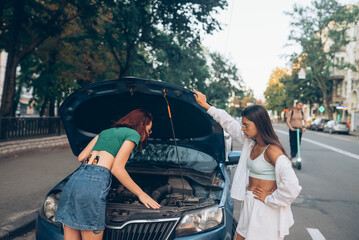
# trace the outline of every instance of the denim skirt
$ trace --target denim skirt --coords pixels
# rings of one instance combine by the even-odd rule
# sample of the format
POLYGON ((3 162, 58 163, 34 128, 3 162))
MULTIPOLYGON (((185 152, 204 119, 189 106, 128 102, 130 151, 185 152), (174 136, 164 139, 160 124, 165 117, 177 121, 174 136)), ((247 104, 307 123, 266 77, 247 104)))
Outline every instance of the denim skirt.
POLYGON ((61 194, 55 219, 56 222, 60 222, 65 225, 78 230, 105 230, 105 221, 106 199, 110 189, 112 178, 110 170, 104 167, 96 165, 85 164, 83 163, 71 177, 64 187, 61 194))

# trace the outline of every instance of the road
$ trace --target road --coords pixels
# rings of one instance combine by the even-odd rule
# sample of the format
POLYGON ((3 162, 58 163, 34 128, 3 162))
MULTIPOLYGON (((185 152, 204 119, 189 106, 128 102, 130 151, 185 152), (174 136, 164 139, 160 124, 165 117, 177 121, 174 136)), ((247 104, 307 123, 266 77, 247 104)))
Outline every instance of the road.
MULTIPOLYGON (((359 190, 357 185, 359 181, 359 140, 358 136, 332 135, 325 133, 309 131, 303 135, 301 153, 303 161, 302 170, 295 170, 303 188, 301 194, 292 206, 295 223, 290 230, 290 234, 285 240, 302 240, 345 239, 351 240, 359 239, 359 230, 357 226, 359 219, 359 190)), ((0 185, 0 191, 10 193, 7 195, 1 194, 0 201, 1 206, 8 201, 8 207, 0 207, 0 211, 5 213, 13 218, 21 216, 22 212, 17 210, 19 207, 23 211, 30 209, 34 211, 40 206, 47 191, 79 165, 69 149, 55 149, 49 152, 35 152, 12 159, 7 159, 0 171, 0 179, 4 184, 0 185), (7 170, 7 164, 16 164, 19 170, 14 173, 7 170)), ((288 129, 282 124, 277 124, 275 129, 286 150, 289 151, 288 129)), ((16 238, 16 240, 34 240, 34 233, 30 232, 25 236, 16 238)), ((234 148, 238 150, 241 146, 234 143, 234 148)))
MULTIPOLYGON (((303 188, 301 194, 292 207, 295 221, 295 225, 291 229, 291 235, 284 239, 289 240, 300 239, 302 240, 341 239, 350 240, 359 239, 359 230, 357 225, 359 221, 359 190, 358 186, 359 180, 359 141, 357 136, 335 135, 331 135, 327 133, 308 131, 303 134, 301 150, 302 164, 302 170, 296 170, 297 175, 303 188)), ((274 126, 278 135, 289 154, 289 141, 287 128, 283 125, 274 126)))

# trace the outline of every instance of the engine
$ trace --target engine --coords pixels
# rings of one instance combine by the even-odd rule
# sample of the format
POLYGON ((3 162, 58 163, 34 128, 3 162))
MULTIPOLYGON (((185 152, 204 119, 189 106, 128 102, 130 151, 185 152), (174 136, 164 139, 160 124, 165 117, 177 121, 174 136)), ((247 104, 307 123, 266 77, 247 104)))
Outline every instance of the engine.
MULTIPOLYGON (((184 177, 183 180, 179 177, 175 177, 151 176, 151 180, 143 181, 134 179, 137 184, 139 184, 144 191, 162 206, 176 207, 185 206, 191 206, 200 204, 206 201, 209 196, 210 191, 204 187, 194 182, 189 183, 184 177)), ((136 195, 135 195, 119 183, 117 187, 115 183, 115 186, 113 185, 108 196, 108 202, 112 203, 131 204, 140 204, 139 200, 136 195)))

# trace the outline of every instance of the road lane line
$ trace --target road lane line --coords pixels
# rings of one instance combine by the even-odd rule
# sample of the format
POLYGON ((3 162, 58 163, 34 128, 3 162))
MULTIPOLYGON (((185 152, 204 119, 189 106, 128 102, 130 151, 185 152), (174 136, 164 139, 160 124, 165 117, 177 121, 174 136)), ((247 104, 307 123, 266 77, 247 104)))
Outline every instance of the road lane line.
MULTIPOLYGON (((340 153, 344 155, 346 155, 355 159, 358 159, 359 161, 359 155, 355 154, 345 151, 342 150, 338 148, 321 143, 315 141, 302 137, 302 141, 306 141, 315 144, 324 148, 326 148, 336 152, 340 153)), ((277 130, 274 131, 284 134, 289 135, 289 133, 285 131, 275 129, 277 130)))
POLYGON ((318 229, 308 228, 306 228, 308 232, 313 240, 326 240, 325 238, 318 229))

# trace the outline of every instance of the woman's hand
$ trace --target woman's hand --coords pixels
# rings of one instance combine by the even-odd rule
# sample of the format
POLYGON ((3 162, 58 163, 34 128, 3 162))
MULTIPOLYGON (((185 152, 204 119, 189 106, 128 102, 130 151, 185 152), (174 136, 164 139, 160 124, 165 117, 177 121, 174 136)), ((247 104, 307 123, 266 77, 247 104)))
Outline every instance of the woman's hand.
POLYGON ((159 209, 161 206, 148 195, 144 192, 143 192, 139 195, 138 196, 139 200, 148 208, 159 209))
POLYGON ((276 187, 272 189, 268 192, 269 191, 264 191, 264 190, 258 187, 257 187, 253 190, 253 194, 257 195, 254 198, 259 200, 263 202, 264 202, 267 196, 272 194, 276 189, 276 187))
POLYGON ((207 102, 206 96, 200 92, 195 90, 192 90, 195 92, 194 96, 198 104, 207 110, 211 107, 207 102))

